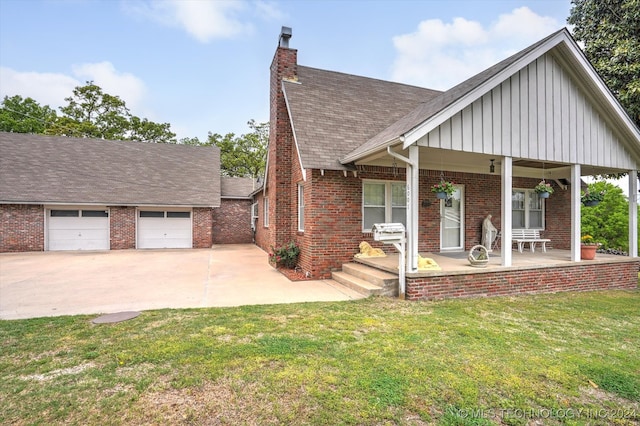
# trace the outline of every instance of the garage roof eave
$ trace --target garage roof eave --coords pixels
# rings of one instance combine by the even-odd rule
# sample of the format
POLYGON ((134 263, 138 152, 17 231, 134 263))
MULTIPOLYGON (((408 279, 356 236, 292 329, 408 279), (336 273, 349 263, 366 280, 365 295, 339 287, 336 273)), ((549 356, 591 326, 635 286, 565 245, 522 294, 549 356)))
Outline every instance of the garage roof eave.
POLYGON ((64 205, 71 206, 75 205, 80 206, 106 206, 113 207, 117 206, 130 207, 165 207, 172 208, 170 207, 183 208, 219 208, 221 203, 215 204, 174 204, 152 203, 134 203, 100 202, 65 201, 48 201, 44 200, 38 201, 12 200, 0 200, 0 204, 5 205, 13 204, 16 205, 22 204, 23 205, 64 205))

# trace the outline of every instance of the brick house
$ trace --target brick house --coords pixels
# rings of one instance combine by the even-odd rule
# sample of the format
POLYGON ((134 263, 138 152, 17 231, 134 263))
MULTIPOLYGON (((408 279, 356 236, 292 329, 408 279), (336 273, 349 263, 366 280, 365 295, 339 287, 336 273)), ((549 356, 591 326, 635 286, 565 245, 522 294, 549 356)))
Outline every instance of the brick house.
MULTIPOLYGON (((536 282, 552 291, 561 288, 567 277, 593 276, 594 270, 580 261, 580 186, 582 176, 624 172, 634 176, 640 167, 640 133, 582 53, 568 31, 564 28, 445 92, 297 65, 297 50, 288 47, 292 29, 284 27, 271 65, 270 96, 270 137, 264 187, 255 194, 258 207, 256 243, 266 251, 294 240, 301 248, 299 266, 316 278, 327 278, 354 257, 362 240, 380 248, 371 235, 374 222, 402 222, 406 227, 406 297, 415 299, 432 297, 428 286, 442 285, 452 290, 479 280, 477 275, 422 274, 417 270, 418 253, 466 251, 481 242, 481 222, 490 213, 503 241, 511 242, 513 229, 536 229, 559 250, 567 250, 567 264, 550 272, 513 269, 511 243, 500 250, 501 273, 483 273, 481 282, 507 286, 536 277, 536 282), (448 200, 437 200, 429 188, 442 180, 455 182, 456 192, 448 200), (532 188, 544 178, 556 191, 549 199, 538 198, 532 188)), ((597 265, 603 281, 594 283, 594 288, 604 288, 613 281, 632 289, 637 283, 637 179, 630 179, 630 257, 627 264, 597 265)))
POLYGON ((0 252, 56 250, 96 250, 146 248, 208 248, 215 242, 224 241, 224 237, 215 234, 215 210, 221 207, 220 158, 219 148, 122 141, 114 141, 0 132, 0 252))

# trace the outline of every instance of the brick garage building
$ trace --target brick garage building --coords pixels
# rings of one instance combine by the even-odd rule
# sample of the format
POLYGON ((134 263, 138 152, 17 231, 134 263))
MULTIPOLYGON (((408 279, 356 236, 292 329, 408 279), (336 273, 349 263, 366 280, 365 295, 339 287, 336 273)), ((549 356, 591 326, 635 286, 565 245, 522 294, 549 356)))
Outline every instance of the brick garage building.
MULTIPOLYGON (((625 172, 634 177, 640 165, 640 133, 602 81, 565 28, 444 92, 298 65, 297 50, 288 47, 292 31, 284 26, 271 66, 270 107, 270 137, 264 187, 255 195, 258 208, 256 243, 265 250, 295 241, 301 249, 299 266, 315 278, 327 278, 355 255, 362 240, 379 247, 372 238, 372 224, 382 222, 403 222, 407 228, 407 298, 431 298, 430 286, 438 287, 437 297, 473 294, 468 279, 489 289, 498 281, 499 294, 521 293, 526 285, 513 286, 513 282, 532 282, 539 291, 573 290, 566 280, 580 280, 594 271, 580 262, 580 189, 582 176, 625 172), (570 250, 565 269, 518 272, 515 267, 499 276, 432 278, 420 275, 417 266, 418 252, 466 251, 481 242, 481 223, 489 213, 502 235, 501 267, 512 267, 511 241, 512 229, 536 229, 558 249, 570 250), (430 188, 443 179, 455 183, 456 192, 446 200, 437 200, 430 188), (532 188, 543 179, 556 190, 550 199, 540 199, 532 188), (469 288, 466 293, 457 286, 469 288)), ((632 201, 629 212, 631 257, 628 264, 598 265, 603 279, 591 280, 589 289, 609 287, 614 276, 618 287, 634 289, 637 281, 637 204, 632 201)), ((630 194, 637 194, 637 180, 631 179, 630 194)))
POLYGON ((214 242, 214 210, 220 207, 220 154, 218 148, 122 141, 112 141, 0 132, 0 252, 21 251, 159 248, 209 248, 214 242))
POLYGON ((214 210, 214 227, 213 225, 214 244, 237 244, 252 243, 254 240, 254 229, 252 213, 253 196, 252 195, 258 184, 253 178, 231 177, 221 177, 221 200, 220 207, 214 210))

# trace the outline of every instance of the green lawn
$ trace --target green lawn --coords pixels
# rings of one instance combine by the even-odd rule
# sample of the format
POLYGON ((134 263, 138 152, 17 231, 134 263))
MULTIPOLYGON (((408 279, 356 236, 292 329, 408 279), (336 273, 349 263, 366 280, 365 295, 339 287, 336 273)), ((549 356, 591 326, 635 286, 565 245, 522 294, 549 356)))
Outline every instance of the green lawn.
POLYGON ((433 302, 409 302, 385 298, 374 298, 350 302, 297 304, 215 309, 147 311, 136 319, 116 324, 91 325, 89 315, 0 322, 0 424, 278 424, 355 425, 432 424, 455 425, 517 424, 637 424, 640 420, 640 291, 613 291, 433 302))

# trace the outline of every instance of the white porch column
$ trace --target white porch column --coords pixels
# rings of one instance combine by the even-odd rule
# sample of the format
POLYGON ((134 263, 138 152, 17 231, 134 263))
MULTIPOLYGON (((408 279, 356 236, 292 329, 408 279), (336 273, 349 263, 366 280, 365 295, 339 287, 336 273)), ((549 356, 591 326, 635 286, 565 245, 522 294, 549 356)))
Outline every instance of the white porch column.
POLYGON ((637 202, 638 200, 638 185, 637 170, 631 170, 628 172, 629 184, 629 230, 628 228, 629 236, 629 257, 637 257, 638 249, 638 243, 637 234, 638 222, 637 218, 638 206, 637 202))
POLYGON ((503 157, 501 168, 501 228, 501 266, 512 266, 512 196, 513 174, 512 157, 503 157))
POLYGON ((412 211, 411 217, 407 217, 407 224, 410 220, 411 237, 408 242, 407 247, 407 269, 411 272, 416 272, 418 268, 418 253, 419 231, 419 187, 419 147, 415 144, 409 147, 409 151, 410 167, 407 168, 411 176, 407 175, 407 187, 409 187, 409 179, 411 182, 411 195, 408 206, 407 212, 412 211))
POLYGON ((571 261, 576 262, 580 261, 581 257, 580 253, 581 239, 581 168, 580 164, 573 164, 571 167, 571 186, 570 184, 571 197, 571 261))

